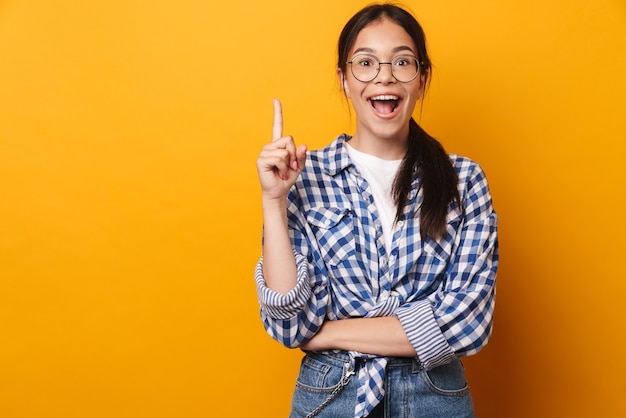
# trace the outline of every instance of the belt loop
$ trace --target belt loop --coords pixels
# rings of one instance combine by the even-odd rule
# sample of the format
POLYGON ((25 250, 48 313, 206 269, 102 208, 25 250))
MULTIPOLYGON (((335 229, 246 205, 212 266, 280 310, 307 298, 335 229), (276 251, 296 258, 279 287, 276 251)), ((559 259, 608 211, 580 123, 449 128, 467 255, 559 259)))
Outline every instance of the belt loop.
POLYGON ((413 373, 418 373, 424 370, 424 368, 422 362, 418 359, 420 358, 414 358, 413 361, 413 373))

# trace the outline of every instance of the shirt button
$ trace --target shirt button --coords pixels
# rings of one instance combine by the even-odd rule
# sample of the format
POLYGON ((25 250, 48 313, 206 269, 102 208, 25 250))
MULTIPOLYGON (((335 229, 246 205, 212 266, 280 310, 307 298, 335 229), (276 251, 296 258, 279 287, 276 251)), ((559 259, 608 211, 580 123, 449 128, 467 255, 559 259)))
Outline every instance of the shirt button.
POLYGON ((388 263, 391 264, 395 261, 395 257, 396 256, 390 255, 388 259, 388 263))
POLYGON ((402 228, 404 225, 404 221, 398 221, 397 224, 398 228, 402 228))

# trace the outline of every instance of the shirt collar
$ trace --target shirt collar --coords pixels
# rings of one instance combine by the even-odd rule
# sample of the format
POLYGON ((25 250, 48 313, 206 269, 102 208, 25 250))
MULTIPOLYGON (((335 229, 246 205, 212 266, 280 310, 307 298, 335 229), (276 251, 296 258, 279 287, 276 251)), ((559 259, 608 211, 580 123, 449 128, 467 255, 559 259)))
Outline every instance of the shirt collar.
POLYGON ((352 137, 346 134, 342 134, 334 140, 325 150, 323 158, 324 169, 330 176, 334 176, 353 165, 349 157, 346 147, 346 142, 350 140, 352 137))
MULTIPOLYGON (((324 150, 323 161, 323 168, 329 176, 334 176, 351 167, 353 164, 349 156, 346 144, 353 137, 345 133, 340 135, 324 150)), ((413 185, 411 188, 408 198, 409 202, 413 201, 416 197, 421 187, 417 170, 415 168, 414 171, 413 185)))

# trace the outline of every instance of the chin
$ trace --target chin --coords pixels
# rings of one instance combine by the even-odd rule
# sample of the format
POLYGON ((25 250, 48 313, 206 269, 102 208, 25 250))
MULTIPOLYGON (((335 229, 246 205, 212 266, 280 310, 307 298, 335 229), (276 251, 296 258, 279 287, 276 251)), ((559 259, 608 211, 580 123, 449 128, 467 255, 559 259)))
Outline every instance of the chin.
POLYGON ((408 136, 409 128, 409 119, 397 118, 393 120, 379 126, 372 130, 374 134, 381 138, 388 139, 396 139, 400 137, 404 139, 408 136))

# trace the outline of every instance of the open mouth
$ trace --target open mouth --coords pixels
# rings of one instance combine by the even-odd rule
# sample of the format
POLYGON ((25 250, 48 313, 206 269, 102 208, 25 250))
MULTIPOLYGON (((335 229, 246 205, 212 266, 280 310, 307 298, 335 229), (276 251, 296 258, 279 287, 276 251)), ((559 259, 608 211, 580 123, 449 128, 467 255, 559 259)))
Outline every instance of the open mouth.
POLYGON ((383 114, 390 114, 394 112, 397 108, 400 102, 399 97, 394 95, 377 95, 379 96, 374 96, 369 99, 371 105, 378 113, 383 114))

